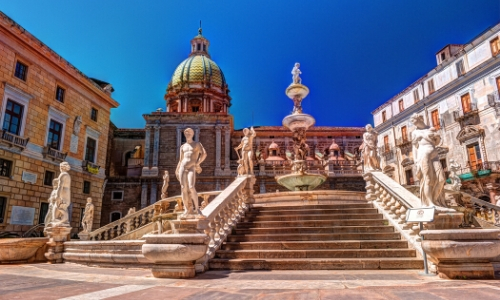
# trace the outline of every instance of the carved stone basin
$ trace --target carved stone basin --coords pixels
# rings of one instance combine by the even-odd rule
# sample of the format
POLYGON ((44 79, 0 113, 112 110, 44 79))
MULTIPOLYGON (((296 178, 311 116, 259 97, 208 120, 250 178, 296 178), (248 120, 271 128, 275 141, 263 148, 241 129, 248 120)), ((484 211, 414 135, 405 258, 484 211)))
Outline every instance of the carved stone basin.
POLYGON ((282 125, 288 128, 292 131, 296 131, 294 130, 298 128, 303 128, 307 129, 315 124, 315 119, 311 115, 302 113, 296 113, 298 114, 287 115, 282 121, 282 125))
POLYGON ((39 248, 44 246, 49 240, 48 238, 7 238, 3 239, 0 239, 0 262, 3 263, 25 261, 33 257, 39 248))
POLYGON ((275 180, 276 179, 279 184, 287 188, 292 191, 309 191, 314 189, 326 181, 326 176, 318 174, 307 174, 300 175, 302 174, 289 174, 281 176, 276 176, 275 180))

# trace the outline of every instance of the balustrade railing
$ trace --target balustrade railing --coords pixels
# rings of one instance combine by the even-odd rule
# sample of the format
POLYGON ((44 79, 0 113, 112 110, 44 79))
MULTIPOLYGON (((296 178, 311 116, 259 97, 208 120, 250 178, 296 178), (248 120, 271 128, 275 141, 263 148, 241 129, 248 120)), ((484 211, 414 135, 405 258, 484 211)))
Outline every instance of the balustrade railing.
POLYGON ((10 146, 16 146, 22 149, 23 150, 25 149, 29 141, 29 138, 24 138, 20 136, 11 133, 5 130, 2 130, 1 136, 1 140, 6 143, 10 146))
POLYGON ((127 166, 142 166, 144 162, 144 159, 136 158, 129 158, 127 161, 127 166))
POLYGON ((458 122, 470 116, 479 114, 478 113, 478 110, 477 103, 470 103, 468 108, 462 109, 458 109, 454 111, 453 110, 453 114, 454 120, 458 122))
POLYGON ((62 152, 52 148, 48 146, 45 146, 43 149, 43 156, 51 158, 53 160, 63 161, 66 159, 67 153, 68 152, 64 153, 62 152))
POLYGON ((457 174, 461 175, 469 173, 473 174, 475 176, 482 176, 487 175, 490 173, 500 173, 500 161, 488 161, 476 163, 472 163, 471 161, 467 162, 466 166, 457 171, 457 174))
MULTIPOLYGON (((162 214, 182 212, 183 210, 181 195, 170 197, 161 200, 153 204, 134 213, 129 214, 118 220, 110 223, 89 233, 89 239, 97 241, 102 240, 111 240, 131 232, 152 222, 155 216, 155 208, 162 214), (176 203, 175 207, 171 209, 172 203, 176 203)), ((214 191, 210 192, 201 192, 197 195, 202 199, 201 208, 206 207, 209 203, 209 197, 220 194, 220 191, 214 191)))
POLYGON ((384 216, 406 239, 415 249, 422 253, 420 239, 418 235, 420 230, 417 223, 406 223, 406 213, 408 209, 413 208, 420 207, 420 199, 411 192, 386 175, 381 172, 372 172, 364 174, 364 178, 366 182, 366 199, 371 200, 373 204, 384 216))
POLYGON ((196 270, 203 271, 208 269, 208 260, 214 257, 216 252, 220 247, 232 230, 250 208, 250 204, 254 202, 253 193, 253 187, 255 183, 255 177, 251 176, 239 176, 223 191, 202 210, 202 214, 207 218, 198 220, 198 229, 202 229, 209 238, 208 249, 204 257, 200 258, 196 263, 196 270))

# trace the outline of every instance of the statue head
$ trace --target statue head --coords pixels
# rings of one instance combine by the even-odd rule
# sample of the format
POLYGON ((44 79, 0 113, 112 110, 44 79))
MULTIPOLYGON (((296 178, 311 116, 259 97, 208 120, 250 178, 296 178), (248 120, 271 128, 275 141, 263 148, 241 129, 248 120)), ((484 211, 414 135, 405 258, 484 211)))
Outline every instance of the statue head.
POLYGON ((68 172, 71 168, 70 164, 69 163, 64 161, 65 162, 61 162, 60 164, 60 168, 61 172, 68 172))
POLYGON ((420 124, 420 127, 425 126, 425 123, 422 115, 419 115, 415 113, 410 117, 410 122, 414 125, 418 127, 419 127, 420 124))
POLYGON ((294 66, 297 68, 301 67, 300 66, 300 63, 297 62, 297 64, 296 62, 294 66))
POLYGON ((186 128, 184 131, 184 136, 185 134, 186 139, 192 139, 194 135, 194 130, 190 128, 186 128))
POLYGON ((90 197, 87 198, 87 203, 92 203, 92 198, 90 197))
POLYGON ((168 176, 169 174, 170 173, 166 170, 163 172, 165 173, 163 174, 168 176))
POLYGON ((247 128, 244 128, 243 131, 244 136, 247 136, 250 132, 251 131, 247 128))
POLYGON ((369 132, 373 130, 373 128, 371 124, 367 124, 365 127, 366 131, 369 132))

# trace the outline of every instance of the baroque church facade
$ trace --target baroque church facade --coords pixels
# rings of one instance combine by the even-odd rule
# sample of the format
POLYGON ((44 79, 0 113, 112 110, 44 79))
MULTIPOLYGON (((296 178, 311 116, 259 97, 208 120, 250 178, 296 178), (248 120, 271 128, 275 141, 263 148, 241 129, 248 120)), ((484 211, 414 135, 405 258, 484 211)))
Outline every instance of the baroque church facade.
MULTIPOLYGON (((242 129, 234 129, 233 117, 229 112, 232 100, 229 94, 229 86, 221 69, 211 58, 209 52, 210 41, 204 37, 200 29, 198 35, 191 40, 190 54, 174 71, 165 93, 166 110, 143 115, 146 122, 145 129, 122 129, 110 125, 107 164, 107 182, 103 200, 103 212, 101 216, 101 226, 124 216, 131 208, 138 210, 160 200, 165 171, 169 172, 168 196, 180 195, 180 185, 175 176, 175 171, 179 158, 179 148, 185 141, 183 131, 187 128, 192 128, 195 133, 194 140, 201 142, 209 155, 201 166, 203 170, 197 177, 197 191, 222 190, 230 184, 236 175, 238 155, 234 149, 240 142, 243 136, 242 129)), ((358 159, 358 153, 364 131, 363 127, 314 127, 308 130, 307 143, 309 147, 308 162, 310 172, 319 172, 328 175, 328 179, 319 189, 338 189, 364 191, 364 185, 358 159)), ((291 154, 293 150, 292 132, 280 126, 255 126, 256 136, 254 140, 254 172, 257 178, 255 193, 282 191, 287 190, 276 183, 275 176, 290 172, 291 154)))

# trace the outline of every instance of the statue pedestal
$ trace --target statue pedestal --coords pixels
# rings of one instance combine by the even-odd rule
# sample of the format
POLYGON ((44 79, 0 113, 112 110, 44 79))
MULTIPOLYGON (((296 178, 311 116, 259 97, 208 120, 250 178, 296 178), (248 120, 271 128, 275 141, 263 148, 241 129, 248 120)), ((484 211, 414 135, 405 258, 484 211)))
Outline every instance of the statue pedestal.
POLYGON ((72 227, 49 227, 44 230, 46 235, 49 239, 47 252, 45 253, 45 257, 47 258, 49 263, 62 263, 63 259, 62 255, 64 250, 64 242, 69 240, 69 235, 71 231, 72 227))
MULTIPOLYGON (((156 235, 150 234, 143 236, 146 242, 142 247, 142 254, 148 259, 156 264, 151 268, 153 276, 159 278, 191 278, 195 276, 195 261, 207 254, 209 238, 205 233, 182 233, 180 234, 174 234, 156 235)), ((182 223, 188 221, 177 221, 182 223)), ((183 224, 186 225, 193 225, 191 224, 183 224)))
POLYGON ((464 220, 464 214, 453 209, 438 207, 436 209, 434 217, 434 221, 425 224, 425 228, 430 230, 453 229, 458 229, 460 224, 462 224, 464 220))
POLYGON ((79 233, 78 234, 78 238, 79 236, 80 240, 85 241, 89 240, 90 234, 91 233, 83 231, 79 233))
POLYGON ((495 278, 494 268, 492 262, 499 261, 500 255, 500 240, 499 238, 500 230, 496 229, 455 229, 451 230, 424 230, 419 233, 423 236, 422 248, 437 264, 438 273, 441 278, 458 279, 491 279, 495 278))

